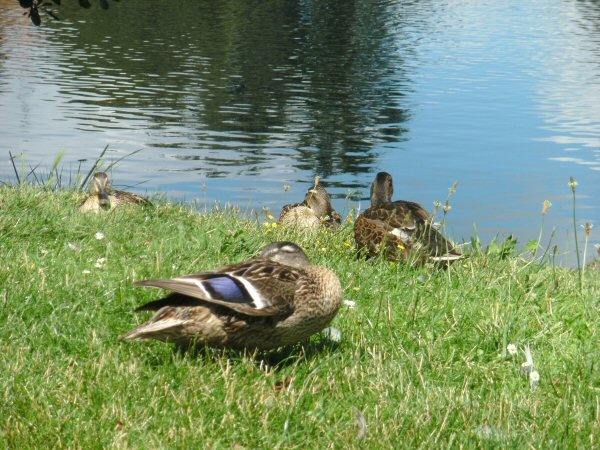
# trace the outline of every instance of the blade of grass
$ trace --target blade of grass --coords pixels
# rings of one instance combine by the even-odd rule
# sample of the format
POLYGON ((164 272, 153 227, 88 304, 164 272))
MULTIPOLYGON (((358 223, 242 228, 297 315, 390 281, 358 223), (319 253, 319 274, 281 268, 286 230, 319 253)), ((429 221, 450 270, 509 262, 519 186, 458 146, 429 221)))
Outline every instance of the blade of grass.
POLYGON ((92 167, 84 179, 79 187, 79 189, 83 189, 83 188, 86 184, 89 178, 93 173, 97 166, 99 162, 102 158, 106 152, 109 146, 108 143, 94 163, 92 167))
POLYGON ((55 179, 59 181, 59 174, 57 169, 61 161, 64 156, 64 151, 61 151, 54 160, 53 165, 50 171, 50 175, 48 179, 44 184, 44 188, 47 189, 51 186, 55 179))
POLYGON ((143 149, 141 148, 136 150, 135 150, 126 155, 125 155, 118 159, 112 162, 108 165, 106 170, 108 171, 109 170, 118 163, 124 159, 137 153, 141 151, 143 149))
POLYGON ((579 251, 577 230, 576 221, 576 189, 578 184, 571 175, 569 185, 571 188, 573 195, 573 222, 575 241, 576 252, 579 277, 579 283, 580 293, 582 290, 582 271, 579 251))
POLYGON ((17 184, 20 185, 21 183, 21 182, 16 166, 14 162, 14 158, 10 150, 9 151, 9 156, 15 173, 17 180, 17 184))

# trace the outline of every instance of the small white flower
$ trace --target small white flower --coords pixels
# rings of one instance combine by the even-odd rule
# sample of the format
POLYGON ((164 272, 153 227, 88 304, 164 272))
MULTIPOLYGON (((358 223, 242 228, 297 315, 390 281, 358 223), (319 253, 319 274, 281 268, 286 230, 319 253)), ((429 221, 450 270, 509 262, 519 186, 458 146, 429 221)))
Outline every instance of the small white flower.
POLYGON ((507 350, 510 355, 515 355, 517 352, 517 346, 514 344, 508 344, 507 346, 507 350))
POLYGON ((532 371, 532 366, 527 362, 523 362, 521 365, 521 371, 524 376, 528 376, 532 371))
POLYGON ((90 274, 91 272, 92 271, 85 269, 87 270, 83 270, 82 273, 85 274, 90 274))
POLYGON ((42 255, 43 256, 45 256, 50 252, 46 249, 41 249, 40 252, 42 255))
POLYGON ((98 268, 102 268, 104 265, 106 261, 106 258, 102 257, 103 258, 98 258, 96 264, 95 262, 95 267, 98 268))
POLYGON ((536 371, 534 369, 534 363, 532 354, 529 345, 525 345, 524 352, 526 359, 526 361, 521 364, 521 372, 524 374, 522 375, 529 376, 532 372, 536 371))
POLYGON ((540 376, 538 371, 534 370, 529 373, 530 388, 533 390, 535 388, 540 380, 540 376))
POLYGON ((356 306, 356 302, 351 300, 344 300, 344 304, 350 308, 350 309, 354 309, 356 306))
POLYGON ((101 232, 97 232, 95 233, 95 237, 97 240, 101 240, 105 238, 105 235, 101 232))
POLYGON ((68 248, 75 251, 75 250, 79 250, 78 249, 77 245, 74 244, 70 242, 68 243, 67 244, 68 248))

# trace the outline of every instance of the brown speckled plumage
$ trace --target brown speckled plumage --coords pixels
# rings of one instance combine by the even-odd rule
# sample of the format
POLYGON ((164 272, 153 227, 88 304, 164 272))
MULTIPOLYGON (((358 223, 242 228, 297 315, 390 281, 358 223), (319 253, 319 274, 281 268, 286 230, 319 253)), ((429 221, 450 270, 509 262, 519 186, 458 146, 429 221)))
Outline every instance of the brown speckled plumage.
POLYGON ((133 205, 149 205, 150 203, 147 199, 132 193, 124 191, 114 190, 113 191, 106 172, 97 172, 92 179, 89 186, 89 195, 80 206, 79 209, 82 212, 98 212, 102 210, 111 210, 117 207, 130 204, 133 205))
POLYGON ((331 203, 331 199, 325 188, 321 185, 319 176, 316 176, 314 186, 308 190, 302 203, 290 204, 284 206, 279 219, 280 224, 286 226, 294 226, 301 229, 308 230, 312 230, 324 227, 337 227, 341 222, 341 216, 336 212, 331 203))
POLYGON ((450 261, 460 258, 460 252, 433 227, 431 218, 426 210, 417 203, 402 200, 390 201, 393 194, 393 181, 391 175, 385 172, 379 172, 376 177, 371 188, 371 206, 360 215, 355 222, 354 231, 355 240, 359 249, 365 249, 368 255, 372 256, 384 252, 388 259, 421 262, 428 260, 450 261))
POLYGON ((293 243, 279 242, 266 247, 259 258, 221 268, 214 271, 179 277, 168 280, 149 280, 136 283, 137 286, 152 286, 172 290, 172 294, 162 299, 151 302, 137 309, 157 311, 153 318, 124 336, 128 340, 153 339, 185 345, 193 343, 215 347, 267 350, 292 344, 303 340, 326 327, 336 314, 341 303, 342 289, 336 275, 327 268, 311 266, 303 251, 293 243))

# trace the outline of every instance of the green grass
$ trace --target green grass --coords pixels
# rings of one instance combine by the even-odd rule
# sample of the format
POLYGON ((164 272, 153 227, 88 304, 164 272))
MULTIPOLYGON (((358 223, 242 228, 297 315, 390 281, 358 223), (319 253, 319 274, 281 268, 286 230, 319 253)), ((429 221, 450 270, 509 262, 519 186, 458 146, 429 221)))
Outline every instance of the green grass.
POLYGON ((187 206, 157 201, 157 206, 146 209, 125 209, 99 215, 80 215, 77 210, 82 194, 0 186, 0 448, 459 448, 596 448, 600 446, 600 284, 597 270, 586 270, 581 293, 577 272, 528 262, 522 258, 478 253, 444 271, 395 265, 378 259, 367 261, 356 258, 350 224, 336 234, 325 232, 311 237, 241 219, 229 210, 200 213, 187 206), (195 272, 253 257, 268 241, 290 239, 304 247, 314 263, 334 269, 345 288, 344 298, 356 302, 355 309, 344 305, 331 325, 342 332, 341 343, 332 343, 324 336, 314 336, 309 344, 269 354, 252 355, 211 350, 183 353, 161 342, 127 343, 118 337, 149 317, 133 315, 132 309, 160 295, 160 290, 133 288, 132 281, 195 272), (520 371, 525 343, 530 345, 541 381, 534 391, 520 371), (510 356, 505 349, 510 342, 519 346, 519 354, 510 356), (366 423, 366 435, 359 419, 362 414, 366 423))

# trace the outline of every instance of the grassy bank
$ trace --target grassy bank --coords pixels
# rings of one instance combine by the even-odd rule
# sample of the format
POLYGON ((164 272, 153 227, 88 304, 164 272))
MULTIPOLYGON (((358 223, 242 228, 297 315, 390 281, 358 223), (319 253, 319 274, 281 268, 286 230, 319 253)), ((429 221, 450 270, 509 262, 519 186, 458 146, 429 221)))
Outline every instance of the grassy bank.
POLYGON ((125 209, 97 216, 77 213, 78 195, 68 192, 46 192, 24 186, 0 189, 0 448, 311 448, 446 447, 598 448, 600 436, 600 283, 597 271, 587 270, 581 294, 576 271, 480 253, 454 265, 448 272, 409 268, 379 260, 365 261, 355 258, 350 224, 338 233, 304 237, 282 229, 242 220, 227 210, 201 214, 189 207, 161 202, 149 209, 125 209), (341 331, 341 341, 337 343, 315 335, 309 345, 269 355, 247 355, 231 352, 180 353, 163 343, 123 343, 117 337, 149 317, 133 315, 132 309, 160 295, 159 290, 134 288, 132 281, 201 271, 254 256, 265 243, 285 239, 294 240, 306 249, 313 262, 336 271, 345 289, 344 297, 356 306, 345 305, 331 325, 341 331), (524 345, 529 344, 540 379, 535 390, 521 373, 524 345), (508 344, 517 344, 518 354, 511 355, 506 349, 508 344))

